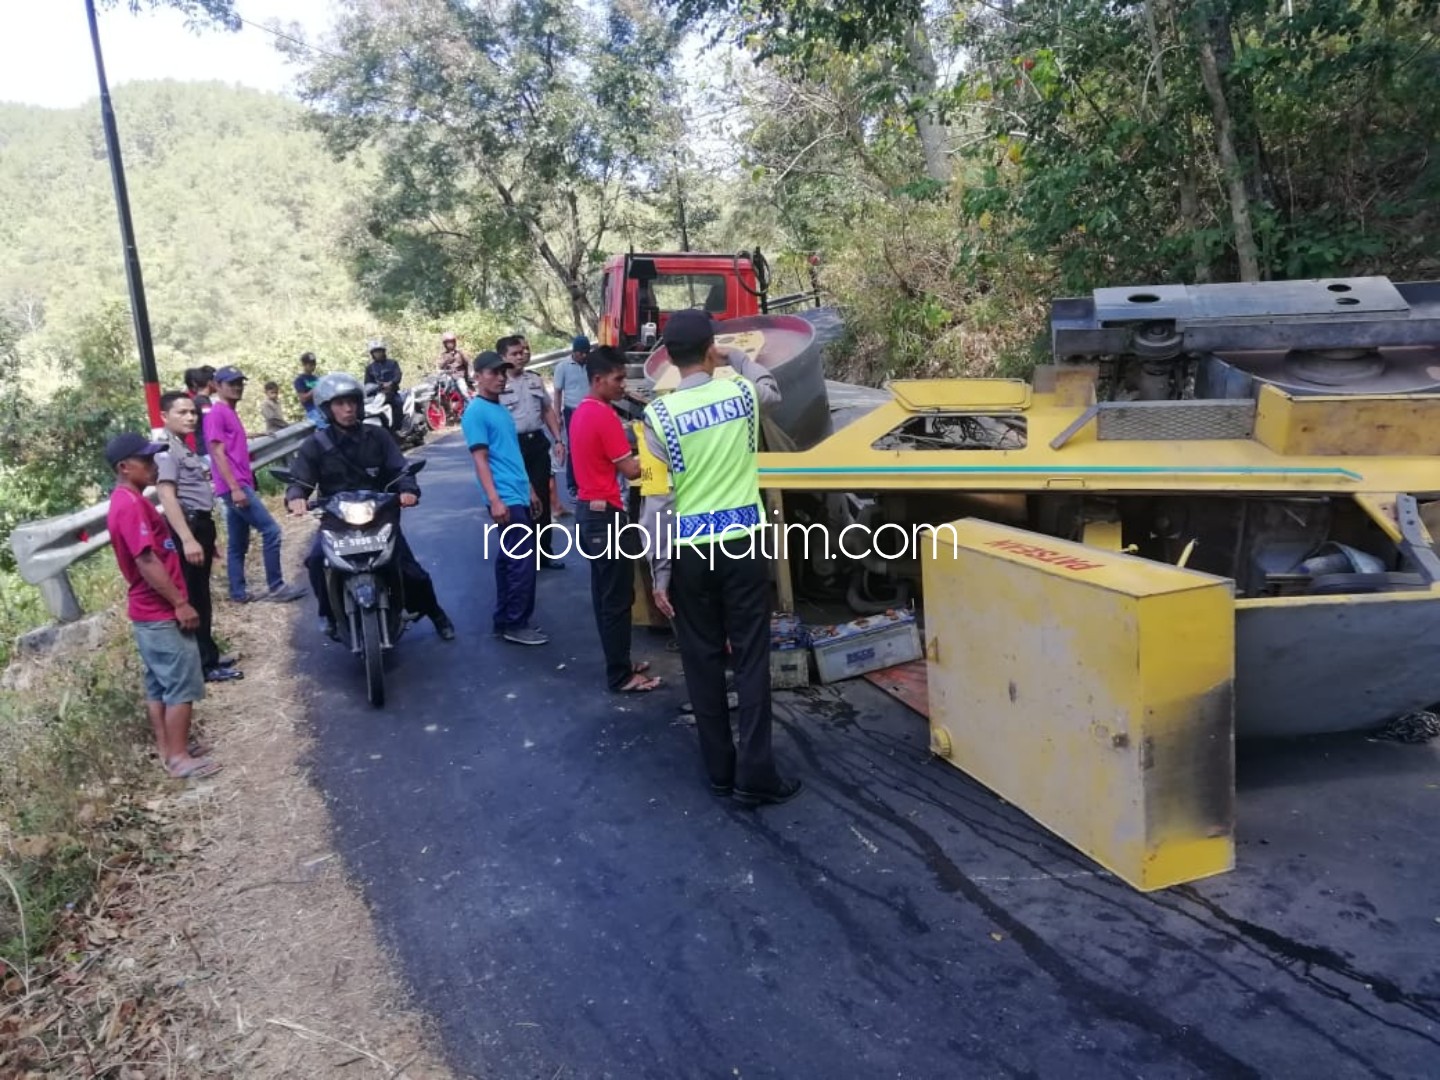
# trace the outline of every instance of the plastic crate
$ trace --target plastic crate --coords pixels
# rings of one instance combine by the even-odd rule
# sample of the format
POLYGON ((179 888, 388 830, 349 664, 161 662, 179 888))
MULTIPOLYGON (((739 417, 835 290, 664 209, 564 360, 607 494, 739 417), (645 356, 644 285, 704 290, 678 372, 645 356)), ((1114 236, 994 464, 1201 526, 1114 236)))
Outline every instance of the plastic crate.
POLYGON ((915 615, 908 611, 894 611, 838 625, 810 628, 810 637, 820 682, 830 683, 863 675, 869 672, 919 659, 923 655, 915 615))

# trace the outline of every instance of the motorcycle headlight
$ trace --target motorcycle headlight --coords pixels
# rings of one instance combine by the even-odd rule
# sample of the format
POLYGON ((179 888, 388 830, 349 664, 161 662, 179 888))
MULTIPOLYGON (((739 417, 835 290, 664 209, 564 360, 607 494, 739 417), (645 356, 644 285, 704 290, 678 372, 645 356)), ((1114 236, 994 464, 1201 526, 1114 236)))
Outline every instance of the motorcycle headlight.
POLYGON ((362 501, 348 501, 341 504, 340 509, 340 518, 351 526, 362 526, 370 523, 374 519, 376 511, 376 502, 372 500, 364 500, 362 501))

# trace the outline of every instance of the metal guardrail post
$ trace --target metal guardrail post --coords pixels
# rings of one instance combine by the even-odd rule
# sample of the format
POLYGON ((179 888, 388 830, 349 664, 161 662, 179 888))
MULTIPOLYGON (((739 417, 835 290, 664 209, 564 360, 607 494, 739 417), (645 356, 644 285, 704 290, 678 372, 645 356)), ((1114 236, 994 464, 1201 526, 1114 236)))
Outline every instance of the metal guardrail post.
POLYGON ((58 574, 43 580, 37 586, 47 609, 55 620, 60 623, 75 622, 84 614, 66 570, 58 574))
MULTIPOLYGON (((58 623, 75 622, 84 614, 68 576, 70 566, 110 544, 106 523, 108 500, 68 514, 21 525, 12 532, 10 543, 22 579, 38 588, 49 613, 58 623)), ((315 428, 311 421, 305 420, 270 435, 253 438, 249 443, 252 465, 257 468, 291 456, 315 428)), ((152 490, 146 495, 154 501, 157 494, 152 490)))

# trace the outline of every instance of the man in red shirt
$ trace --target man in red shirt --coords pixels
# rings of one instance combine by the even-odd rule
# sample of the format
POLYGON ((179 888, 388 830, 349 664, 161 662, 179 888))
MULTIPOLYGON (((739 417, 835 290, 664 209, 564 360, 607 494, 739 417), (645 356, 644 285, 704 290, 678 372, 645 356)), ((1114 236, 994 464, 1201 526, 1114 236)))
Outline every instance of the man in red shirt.
POLYGON ((196 634, 200 616, 188 600, 177 543, 161 514, 143 493, 157 483, 155 456, 166 447, 129 432, 110 440, 104 453, 118 480, 109 500, 107 523, 117 564, 129 587, 127 609, 144 670, 144 684, 147 709, 163 766, 172 777, 180 779, 213 775, 220 767, 206 758, 192 756, 189 737, 194 703, 204 697, 204 678, 196 634))
POLYGON ((577 490, 576 508, 580 531, 580 550, 590 563, 592 604, 605 659, 607 687, 618 692, 649 692, 660 685, 660 679, 645 676, 649 663, 634 664, 631 659, 631 609, 634 597, 634 556, 625 550, 629 530, 622 530, 628 522, 617 473, 631 480, 639 476, 640 466, 612 404, 625 396, 625 361, 614 349, 603 346, 592 351, 585 364, 591 390, 579 404, 571 420, 570 447, 577 490))

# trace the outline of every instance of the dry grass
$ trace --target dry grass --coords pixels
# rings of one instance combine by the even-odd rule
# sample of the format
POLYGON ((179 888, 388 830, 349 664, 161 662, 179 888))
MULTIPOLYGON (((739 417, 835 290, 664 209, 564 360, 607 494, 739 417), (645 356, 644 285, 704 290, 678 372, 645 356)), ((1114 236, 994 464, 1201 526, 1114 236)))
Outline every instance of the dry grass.
MULTIPOLYGON (((90 899, 64 917, 57 945, 43 966, 11 974, 0 997, 0 1076, 108 1076, 126 1080, 165 1077, 333 1077, 438 1078, 450 1076, 420 1018, 408 1010, 360 897, 331 846, 327 811, 301 766, 310 745, 303 724, 303 689, 291 673, 290 624, 313 611, 309 600, 289 605, 218 605, 217 630, 241 656, 245 680, 215 686, 199 712, 201 727, 225 769, 216 779, 185 785, 156 778, 153 792, 118 795, 128 843, 97 865, 90 899)), ((286 561, 297 565, 310 526, 287 524, 286 561)))

